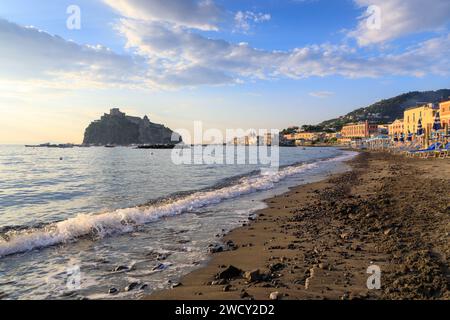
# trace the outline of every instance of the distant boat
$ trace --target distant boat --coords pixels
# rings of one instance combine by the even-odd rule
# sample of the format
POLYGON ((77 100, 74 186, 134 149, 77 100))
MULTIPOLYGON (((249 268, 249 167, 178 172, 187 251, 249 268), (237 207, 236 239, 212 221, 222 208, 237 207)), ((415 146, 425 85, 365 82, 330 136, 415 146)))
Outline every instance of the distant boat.
POLYGON ((113 145, 105 145, 106 148, 114 148, 117 146, 113 145))
POLYGON ((56 144, 44 143, 46 144, 32 145, 25 145, 25 147, 30 148, 72 148, 75 146, 72 144, 56 144))
POLYGON ((138 149, 173 149, 177 146, 176 145, 172 144, 166 144, 160 145, 162 144, 158 144, 156 145, 140 145, 135 148, 138 149))

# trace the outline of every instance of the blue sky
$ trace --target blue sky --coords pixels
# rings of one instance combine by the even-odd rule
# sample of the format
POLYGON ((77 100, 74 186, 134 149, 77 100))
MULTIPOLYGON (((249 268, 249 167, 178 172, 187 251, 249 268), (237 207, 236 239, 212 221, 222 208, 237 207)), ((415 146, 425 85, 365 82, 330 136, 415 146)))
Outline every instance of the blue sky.
POLYGON ((450 2, 446 0, 423 1, 419 0, 260 0, 256 1, 218 0, 43 0, 38 2, 29 0, 5 0, 0 3, 0 110, 0 143, 47 142, 81 142, 84 128, 111 107, 117 106, 129 113, 141 116, 148 114, 153 121, 163 123, 173 128, 191 128, 196 120, 204 121, 204 127, 225 128, 276 128, 320 122, 382 99, 412 90, 433 90, 450 87, 450 36, 449 32, 450 2), (66 27, 66 8, 75 4, 81 9, 81 30, 71 30, 66 27), (364 16, 372 5, 380 12, 364 16))

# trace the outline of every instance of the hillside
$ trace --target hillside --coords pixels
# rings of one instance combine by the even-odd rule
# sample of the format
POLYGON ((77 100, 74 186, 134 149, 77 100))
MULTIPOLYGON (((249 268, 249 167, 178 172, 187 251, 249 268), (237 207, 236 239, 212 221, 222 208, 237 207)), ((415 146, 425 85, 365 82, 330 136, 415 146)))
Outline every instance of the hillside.
POLYGON ((321 130, 325 130, 333 128, 340 130, 344 124, 354 122, 367 120, 376 123, 389 123, 398 118, 403 118, 403 113, 405 108, 416 105, 420 103, 439 102, 450 97, 450 89, 440 89, 442 90, 419 92, 418 91, 406 93, 392 98, 379 101, 367 107, 355 110, 342 117, 325 121, 314 127, 321 130))

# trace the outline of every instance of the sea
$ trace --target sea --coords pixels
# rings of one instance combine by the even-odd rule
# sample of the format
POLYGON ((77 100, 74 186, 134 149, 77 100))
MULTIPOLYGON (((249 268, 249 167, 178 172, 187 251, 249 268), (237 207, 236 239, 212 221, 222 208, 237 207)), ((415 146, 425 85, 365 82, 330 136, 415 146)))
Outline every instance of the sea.
MULTIPOLYGON (((321 180, 335 173, 343 172, 349 169, 345 162, 355 156, 354 152, 328 147, 295 148, 289 147, 279 149, 280 167, 276 170, 267 170, 267 165, 249 164, 176 164, 172 159, 173 150, 143 150, 130 147, 50 148, 26 148, 22 146, 0 145, 0 299, 22 300, 139 299, 157 290, 171 288, 182 276, 209 262, 211 246, 220 246, 222 236, 248 222, 257 210, 265 208, 264 200, 285 193, 291 187, 321 180)), ((236 154, 248 152, 252 147, 236 147, 236 154)))

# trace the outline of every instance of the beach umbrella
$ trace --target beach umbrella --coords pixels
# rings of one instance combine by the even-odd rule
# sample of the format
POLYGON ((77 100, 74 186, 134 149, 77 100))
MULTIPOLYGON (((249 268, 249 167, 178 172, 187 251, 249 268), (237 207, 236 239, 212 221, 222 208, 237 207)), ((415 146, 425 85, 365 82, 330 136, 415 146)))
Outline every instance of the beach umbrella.
POLYGON ((418 125, 417 128, 417 135, 419 136, 423 135, 423 132, 422 119, 419 119, 418 125))
POLYGON ((394 141, 398 142, 398 133, 395 133, 394 136, 394 141))
POLYGON ((409 130, 408 133, 407 139, 408 141, 412 141, 413 136, 411 132, 409 130))
POLYGON ((403 132, 402 132, 400 136, 400 141, 403 142, 405 141, 405 136, 403 132))
POLYGON ((438 131, 442 129, 440 117, 440 113, 439 110, 436 114, 436 115, 433 126, 433 130, 438 131))
POLYGON ((440 113, 441 112, 437 111, 436 114, 433 126, 433 130, 437 131, 441 130, 441 126, 440 113))
POLYGON ((440 112, 438 111, 437 110, 435 117, 434 123, 433 125, 434 135, 433 135, 436 140, 439 140, 439 135, 438 131, 441 130, 442 126, 441 128, 440 112))

